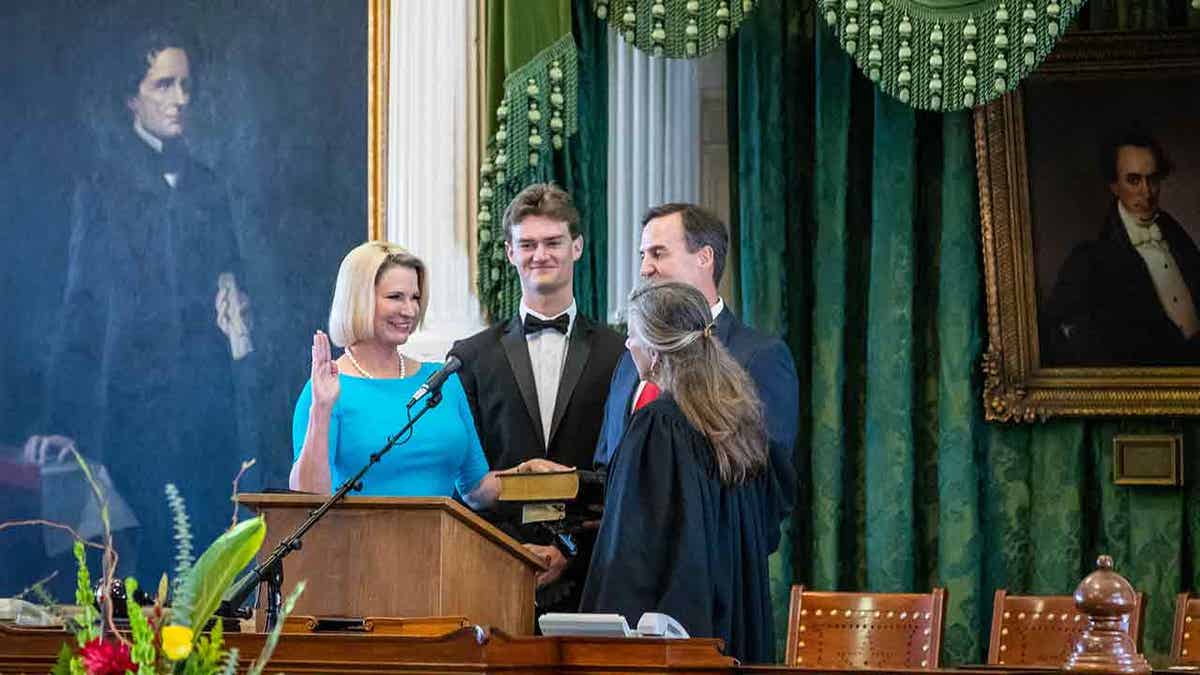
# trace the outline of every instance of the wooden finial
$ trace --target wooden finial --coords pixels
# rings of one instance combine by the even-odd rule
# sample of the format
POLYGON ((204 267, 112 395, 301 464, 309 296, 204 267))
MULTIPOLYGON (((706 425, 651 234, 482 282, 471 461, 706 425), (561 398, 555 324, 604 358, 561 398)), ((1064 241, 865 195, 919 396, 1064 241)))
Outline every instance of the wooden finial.
POLYGON ((1065 671, 1091 673, 1151 673, 1151 667, 1147 660, 1137 651, 1133 640, 1126 631, 1124 619, 1135 609, 1137 596, 1129 582, 1113 570, 1113 559, 1107 555, 1101 555, 1097 560, 1097 569, 1082 580, 1074 594, 1077 609, 1088 617, 1088 625, 1075 644, 1071 655, 1063 667, 1065 671))

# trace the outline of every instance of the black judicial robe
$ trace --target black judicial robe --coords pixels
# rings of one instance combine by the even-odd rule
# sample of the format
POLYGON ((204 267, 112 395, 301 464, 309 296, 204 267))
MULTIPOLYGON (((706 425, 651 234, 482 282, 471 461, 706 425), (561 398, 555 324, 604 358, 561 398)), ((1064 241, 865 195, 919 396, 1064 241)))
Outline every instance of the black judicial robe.
POLYGON ((725 640, 727 653, 749 664, 774 661, 768 569, 770 505, 765 475, 737 486, 721 483, 710 444, 688 421, 672 397, 666 393, 634 414, 610 465, 604 513, 582 597, 581 612, 619 612, 633 624, 645 611, 663 612, 679 620, 692 637, 716 637, 725 640))

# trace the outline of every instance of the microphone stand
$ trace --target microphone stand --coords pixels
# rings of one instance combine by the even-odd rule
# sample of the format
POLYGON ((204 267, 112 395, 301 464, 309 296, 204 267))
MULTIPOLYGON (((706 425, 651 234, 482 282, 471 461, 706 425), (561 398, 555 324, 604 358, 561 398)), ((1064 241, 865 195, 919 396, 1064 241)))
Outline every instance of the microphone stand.
POLYGON ((424 400, 426 404, 397 433, 390 437, 380 450, 371 454, 368 462, 352 477, 344 482, 335 492, 286 538, 282 540, 268 556, 234 584, 227 593, 217 612, 218 616, 232 618, 249 618, 249 611, 240 607, 264 580, 268 586, 268 605, 266 611, 266 628, 269 633, 279 622, 282 601, 283 559, 293 551, 302 548, 302 537, 334 506, 343 500, 350 491, 361 491, 363 476, 390 451, 427 411, 437 406, 442 400, 440 387, 428 393, 424 400))

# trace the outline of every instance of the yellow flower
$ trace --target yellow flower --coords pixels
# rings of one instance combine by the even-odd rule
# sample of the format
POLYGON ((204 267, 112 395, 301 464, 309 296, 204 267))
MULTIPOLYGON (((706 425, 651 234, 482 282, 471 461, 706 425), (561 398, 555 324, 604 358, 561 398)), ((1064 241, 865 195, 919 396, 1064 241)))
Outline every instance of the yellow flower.
POLYGON ((168 659, 176 661, 186 658, 190 654, 192 647, 193 632, 189 627, 177 625, 168 625, 163 628, 161 636, 163 650, 168 659))

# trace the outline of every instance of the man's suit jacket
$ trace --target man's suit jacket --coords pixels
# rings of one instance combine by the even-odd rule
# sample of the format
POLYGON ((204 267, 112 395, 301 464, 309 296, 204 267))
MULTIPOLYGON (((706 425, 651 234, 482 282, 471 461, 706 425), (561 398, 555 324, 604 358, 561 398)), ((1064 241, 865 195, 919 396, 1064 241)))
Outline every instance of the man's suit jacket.
MULTIPOLYGON (((1163 308, 1145 261, 1131 242, 1114 203, 1100 238, 1077 245, 1064 264, 1043 314, 1043 362, 1047 365, 1083 365, 1094 366, 1192 364, 1200 363, 1200 352, 1195 339, 1187 341, 1163 308)), ((1196 311, 1200 316, 1200 251, 1187 233, 1170 215, 1160 212, 1156 222, 1190 292, 1196 311)))
MULTIPOLYGON (((791 510, 796 497, 797 481, 793 457, 798 428, 799 402, 799 384, 794 362, 789 349, 780 339, 761 334, 742 323, 726 306, 715 320, 716 334, 728 351, 746 370, 755 383, 764 408, 771 462, 770 500, 775 511, 771 526, 772 539, 768 549, 774 551, 778 545, 778 526, 791 510)), ((620 443, 630 417, 634 394, 640 380, 631 356, 627 352, 619 362, 612 379, 606 404, 602 432, 594 458, 597 467, 607 466, 620 443)))
POLYGON ((454 344, 451 350, 463 363, 459 375, 467 395, 484 451, 492 469, 509 469, 527 459, 543 457, 565 465, 588 468, 600 429, 599 411, 603 405, 613 370, 624 349, 624 339, 618 334, 578 312, 570 336, 557 394, 551 429, 543 430, 532 366, 520 316, 499 324, 454 344), (543 440, 548 430, 550 440, 548 446, 543 440))

